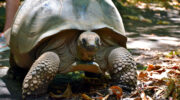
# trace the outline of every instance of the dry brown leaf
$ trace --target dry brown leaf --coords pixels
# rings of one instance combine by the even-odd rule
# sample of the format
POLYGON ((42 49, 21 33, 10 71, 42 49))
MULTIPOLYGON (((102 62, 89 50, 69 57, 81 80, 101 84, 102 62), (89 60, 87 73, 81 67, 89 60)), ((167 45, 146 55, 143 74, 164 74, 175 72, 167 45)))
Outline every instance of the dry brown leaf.
POLYGON ((165 90, 164 88, 159 88, 159 90, 158 88, 154 94, 153 98, 164 98, 165 90))
POLYGON ((110 95, 109 94, 105 96, 103 100, 107 100, 110 95))
POLYGON ((140 95, 141 99, 144 100, 148 100, 145 93, 144 92, 143 90, 140 95))
POLYGON ((155 66, 151 64, 149 64, 146 70, 149 71, 155 70, 155 66))
POLYGON ((166 69, 162 68, 158 70, 154 70, 154 72, 158 72, 160 74, 163 72, 165 72, 165 70, 166 69))
POLYGON ((104 97, 100 96, 102 97, 96 97, 95 100, 107 100, 110 95, 109 94, 104 97))
POLYGON ((180 75, 180 71, 176 70, 172 70, 167 73, 169 74, 173 74, 179 76, 180 75))
MULTIPOLYGON (((70 85, 68 84, 66 89, 64 93, 62 94, 57 95, 52 92, 49 93, 49 95, 53 98, 68 98, 72 97, 73 93, 72 93, 70 85)), ((61 93, 60 90, 59 93, 61 93)))
POLYGON ((118 100, 120 99, 123 94, 122 88, 121 88, 118 86, 112 86, 108 89, 111 95, 113 94, 116 95, 117 99, 118 100))
POLYGON ((50 92, 49 95, 50 97, 55 98, 61 98, 63 96, 61 95, 57 95, 52 92, 50 92))
POLYGON ((133 99, 135 100, 143 100, 139 97, 135 98, 133 99))
POLYGON ((149 96, 147 96, 147 99, 150 100, 154 100, 149 96))
POLYGON ((67 97, 71 97, 73 93, 72 92, 70 84, 68 84, 66 89, 64 93, 63 92, 63 96, 67 97))
POLYGON ((147 86, 146 89, 153 89, 158 88, 158 86, 147 86))
POLYGON ((103 100, 104 97, 96 97, 95 100, 103 100))
POLYGON ((174 66, 172 67, 168 67, 168 69, 171 69, 180 70, 180 67, 178 66, 174 66))
POLYGON ((96 92, 96 94, 100 95, 98 96, 103 96, 103 94, 99 92, 96 92))
POLYGON ((137 97, 139 94, 139 90, 137 90, 132 93, 131 94, 129 97, 132 98, 133 97, 137 97))
POLYGON ((83 100, 94 100, 92 98, 85 94, 80 95, 82 96, 83 100))
POLYGON ((138 76, 138 80, 142 80, 147 81, 148 79, 148 73, 144 71, 141 71, 138 76))

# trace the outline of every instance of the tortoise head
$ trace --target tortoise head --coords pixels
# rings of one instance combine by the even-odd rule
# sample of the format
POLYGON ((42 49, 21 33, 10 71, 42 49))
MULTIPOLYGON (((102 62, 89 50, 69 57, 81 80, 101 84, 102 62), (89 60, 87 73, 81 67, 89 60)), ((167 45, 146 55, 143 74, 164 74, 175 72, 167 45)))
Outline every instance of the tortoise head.
POLYGON ((94 51, 98 50, 99 46, 100 48, 101 43, 99 35, 94 32, 87 31, 82 33, 81 33, 78 39, 78 46, 87 50, 88 51, 94 51))
POLYGON ((78 46, 78 51, 80 55, 80 58, 83 60, 87 60, 85 61, 89 60, 93 60, 92 59, 96 52, 100 47, 101 46, 101 42, 100 38, 98 34, 94 32, 87 31, 82 33, 81 33, 79 37, 77 42, 78 46))

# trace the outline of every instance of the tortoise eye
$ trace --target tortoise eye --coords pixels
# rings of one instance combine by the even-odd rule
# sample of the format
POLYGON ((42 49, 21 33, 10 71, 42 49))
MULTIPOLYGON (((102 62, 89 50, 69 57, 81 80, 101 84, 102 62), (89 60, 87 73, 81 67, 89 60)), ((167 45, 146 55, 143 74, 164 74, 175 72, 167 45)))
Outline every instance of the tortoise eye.
POLYGON ((100 39, 96 37, 95 40, 96 44, 98 44, 99 46, 100 42, 100 39))
POLYGON ((86 45, 86 39, 84 38, 82 38, 82 44, 85 45, 86 45))

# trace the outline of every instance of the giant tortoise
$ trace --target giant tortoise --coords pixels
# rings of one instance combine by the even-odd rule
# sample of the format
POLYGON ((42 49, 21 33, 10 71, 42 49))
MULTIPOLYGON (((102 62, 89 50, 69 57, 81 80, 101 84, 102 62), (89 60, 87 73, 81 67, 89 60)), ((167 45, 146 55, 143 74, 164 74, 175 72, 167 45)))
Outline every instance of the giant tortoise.
POLYGON ((13 24, 11 28, 10 35, 10 39, 9 43, 11 56, 10 57, 10 63, 11 67, 8 72, 16 76, 19 73, 23 73, 23 70, 19 70, 21 69, 28 70, 24 78, 22 89, 22 93, 25 98, 32 96, 36 96, 46 94, 49 83, 52 81, 57 74, 62 74, 75 71, 82 71, 92 73, 102 74, 109 73, 111 77, 111 81, 114 85, 118 85, 124 89, 131 91, 135 89, 137 79, 136 74, 136 64, 131 55, 126 48, 127 37, 125 35, 125 31, 121 17, 117 9, 111 0, 25 0, 21 7, 19 9, 17 13, 13 24))

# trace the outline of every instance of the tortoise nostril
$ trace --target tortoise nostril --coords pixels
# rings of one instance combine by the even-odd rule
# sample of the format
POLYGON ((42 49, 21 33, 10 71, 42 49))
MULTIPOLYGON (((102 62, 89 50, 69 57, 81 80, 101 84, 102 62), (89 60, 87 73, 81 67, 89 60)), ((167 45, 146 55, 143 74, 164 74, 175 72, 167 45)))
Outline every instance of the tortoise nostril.
POLYGON ((97 47, 94 45, 89 45, 88 48, 93 49, 97 47))
POLYGON ((88 51, 93 51, 97 49, 98 47, 95 45, 89 45, 86 47, 88 51))

